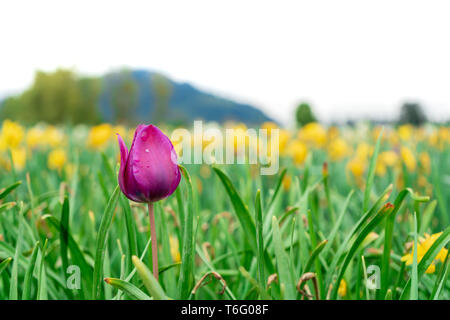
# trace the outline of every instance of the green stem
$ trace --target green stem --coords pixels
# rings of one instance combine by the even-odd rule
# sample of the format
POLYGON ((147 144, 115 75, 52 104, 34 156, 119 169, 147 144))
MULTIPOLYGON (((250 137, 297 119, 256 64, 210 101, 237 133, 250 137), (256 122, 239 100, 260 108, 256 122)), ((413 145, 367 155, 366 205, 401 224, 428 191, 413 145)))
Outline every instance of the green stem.
POLYGON ((152 202, 150 202, 149 204, 148 202, 148 207, 150 222, 151 239, 152 249, 152 256, 153 274, 155 278, 159 281, 158 260, 158 249, 156 231, 154 212, 154 206, 152 202))

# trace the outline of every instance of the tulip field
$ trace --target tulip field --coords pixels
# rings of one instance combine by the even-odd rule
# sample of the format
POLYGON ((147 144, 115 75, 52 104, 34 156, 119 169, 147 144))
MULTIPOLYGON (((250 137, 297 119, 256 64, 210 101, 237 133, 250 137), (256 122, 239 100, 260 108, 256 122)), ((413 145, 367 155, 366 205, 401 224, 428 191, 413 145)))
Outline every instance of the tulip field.
MULTIPOLYGON (((274 175, 261 175, 260 164, 205 164, 173 163, 170 152, 182 154, 178 141, 170 140, 173 127, 158 124, 161 131, 152 128, 148 135, 158 135, 148 144, 139 128, 132 147, 136 128, 103 124, 95 126, 55 126, 44 124, 28 126, 4 119, 0 131, 0 300, 91 299, 123 300, 170 299, 287 299, 291 300, 450 299, 448 248, 450 239, 450 126, 430 124, 418 128, 407 125, 381 127, 364 123, 339 127, 311 123, 299 129, 280 128, 274 123, 263 124, 270 138, 270 130, 279 130, 279 169, 274 175), (117 134, 124 140, 119 146, 117 134)), ((225 124, 245 129, 244 124, 225 124)))

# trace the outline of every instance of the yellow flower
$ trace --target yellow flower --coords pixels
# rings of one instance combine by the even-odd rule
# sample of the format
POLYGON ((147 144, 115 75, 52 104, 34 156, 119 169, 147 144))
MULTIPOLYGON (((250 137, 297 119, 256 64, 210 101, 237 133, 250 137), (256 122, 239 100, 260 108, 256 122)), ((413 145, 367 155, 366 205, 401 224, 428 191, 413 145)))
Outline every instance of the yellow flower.
POLYGON ((19 148, 17 148, 11 149, 11 154, 13 163, 16 170, 21 170, 25 167, 26 159, 26 152, 25 148, 21 147, 19 148))
POLYGON ((261 125, 261 129, 263 129, 267 130, 268 137, 269 136, 270 136, 272 128, 273 129, 278 129, 278 126, 273 122, 265 122, 261 125))
MULTIPOLYGON (((417 261, 420 262, 426 253, 440 236, 442 232, 430 235, 425 233, 424 237, 420 237, 418 242, 417 257, 417 261)), ((444 262, 448 250, 446 248, 442 248, 433 260, 432 264, 428 268, 425 273, 435 273, 435 264, 439 261, 444 262)), ((406 262, 406 265, 410 265, 413 263, 413 259, 414 245, 410 253, 405 255, 400 260, 406 262)))
POLYGON ((1 137, 2 143, 0 143, 1 144, 3 149, 10 148, 16 148, 21 142, 23 138, 24 134, 24 130, 21 125, 15 122, 11 121, 7 119, 3 121, 1 132, 1 137))
POLYGON ((397 153, 393 151, 389 150, 391 151, 385 151, 380 153, 380 162, 381 162, 387 166, 391 167, 395 165, 398 161, 399 157, 397 153))
POLYGON ((338 127, 334 126, 330 126, 332 127, 329 127, 327 134, 329 140, 333 140, 338 138, 339 136, 339 131, 338 127))
POLYGON ((29 129, 26 135, 26 143, 30 148, 34 148, 43 143, 44 137, 44 130, 40 129, 42 128, 35 127, 30 129, 29 129))
POLYGON ((387 169, 385 165, 382 161, 377 161, 375 171, 378 176, 383 176, 387 173, 387 169))
POLYGON ((419 156, 419 159, 422 167, 426 173, 429 173, 431 169, 431 160, 429 154, 426 152, 421 152, 419 156))
POLYGON ((363 143, 358 144, 355 154, 357 158, 358 158, 361 160, 365 160, 370 156, 373 151, 373 149, 370 145, 365 142, 361 142, 363 143))
POLYGON ((279 134, 279 151, 282 155, 286 153, 288 143, 290 138, 290 132, 284 129, 280 129, 279 134))
POLYGON ((345 297, 347 293, 347 284, 345 280, 343 278, 340 282, 338 290, 338 295, 342 297, 345 297))
POLYGON ((288 174, 286 174, 283 179, 282 181, 282 185, 284 190, 287 191, 290 189, 292 183, 292 179, 290 175, 288 174))
POLYGON ((65 164, 67 159, 66 152, 62 149, 56 149, 52 151, 51 151, 48 157, 48 166, 50 169, 54 169, 61 170, 64 165, 65 164))
POLYGON ((170 236, 169 238, 170 246, 170 250, 172 258, 175 264, 181 261, 181 256, 179 250, 179 245, 178 241, 174 236, 170 236))
POLYGON ((335 138, 337 139, 332 140, 328 147, 328 153, 331 159, 335 161, 341 160, 343 158, 348 154, 349 150, 349 148, 347 144, 344 139, 340 138, 335 138))
POLYGON ((303 163, 304 162, 306 158, 308 153, 308 149, 306 145, 302 142, 298 140, 294 140, 289 144, 287 153, 293 158, 294 162, 294 163, 298 165, 303 163))
POLYGON ((352 159, 347 163, 347 167, 353 175, 353 176, 357 178, 361 178, 364 173, 365 167, 365 161, 363 161, 358 157, 356 157, 352 159))
POLYGON ((410 125, 403 125, 399 127, 397 131, 398 133, 398 135, 402 141, 408 141, 412 138, 413 132, 413 127, 410 125))
POLYGON ((64 139, 65 139, 64 133, 57 128, 52 126, 50 126, 45 129, 43 136, 44 140, 43 142, 49 145, 54 148, 59 147, 64 143, 64 139))
POLYGON ((298 137, 300 140, 317 147, 321 147, 325 145, 327 137, 327 133, 325 129, 318 123, 316 122, 311 122, 313 123, 309 123, 300 129, 298 133, 298 137))
POLYGON ((92 127, 89 133, 87 141, 88 146, 93 148, 100 149, 104 147, 110 140, 113 136, 113 129, 111 125, 106 123, 92 127))
POLYGON ((401 150, 401 156, 404 163, 408 170, 408 171, 412 172, 415 171, 416 167, 416 160, 414 155, 410 149, 406 147, 402 147, 401 150))

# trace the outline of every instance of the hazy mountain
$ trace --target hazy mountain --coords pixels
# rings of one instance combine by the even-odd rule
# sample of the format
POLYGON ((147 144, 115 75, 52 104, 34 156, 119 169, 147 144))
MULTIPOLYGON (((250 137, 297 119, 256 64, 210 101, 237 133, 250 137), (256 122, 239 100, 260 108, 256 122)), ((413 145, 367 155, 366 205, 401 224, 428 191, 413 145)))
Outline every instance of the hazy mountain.
MULTIPOLYGON (((200 90, 187 83, 176 82, 170 79, 163 78, 167 86, 169 91, 167 103, 168 107, 165 111, 164 119, 169 121, 180 122, 191 122, 198 119, 209 121, 216 121, 220 123, 228 120, 232 120, 242 122, 249 124, 259 124, 265 121, 273 121, 260 110, 250 105, 235 102, 200 90)), ((134 92, 135 98, 133 103, 137 107, 133 108, 136 118, 142 121, 150 121, 155 120, 157 109, 156 111, 157 97, 155 87, 155 82, 162 78, 159 74, 145 70, 133 70, 128 72, 115 72, 107 74, 103 77, 103 86, 100 98, 100 109, 106 120, 110 120, 114 117, 113 110, 113 95, 119 83, 123 81, 125 76, 134 83, 134 92)))

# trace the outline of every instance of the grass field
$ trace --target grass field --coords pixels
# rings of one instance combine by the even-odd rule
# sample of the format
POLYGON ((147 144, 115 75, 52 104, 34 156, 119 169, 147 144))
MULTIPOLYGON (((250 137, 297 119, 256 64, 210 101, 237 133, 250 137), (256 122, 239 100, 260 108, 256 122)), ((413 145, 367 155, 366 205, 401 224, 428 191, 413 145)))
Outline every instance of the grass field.
MULTIPOLYGON (((159 284, 151 274, 152 266, 149 220, 145 204, 130 202, 118 189, 119 150, 114 133, 119 132, 130 146, 134 128, 99 126, 55 127, 42 125, 26 128, 9 120, 2 124, 0 145, 0 299, 340 299, 450 299, 448 248, 450 237, 449 217, 450 193, 450 127, 430 125, 420 128, 405 126, 383 129, 362 124, 352 128, 339 128, 310 124, 298 131, 280 130, 280 169, 276 175, 261 176, 258 165, 183 165, 181 183, 173 196, 154 204, 159 247, 159 284)), ((274 130, 274 124, 264 124, 265 128, 274 130)))

